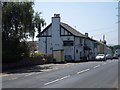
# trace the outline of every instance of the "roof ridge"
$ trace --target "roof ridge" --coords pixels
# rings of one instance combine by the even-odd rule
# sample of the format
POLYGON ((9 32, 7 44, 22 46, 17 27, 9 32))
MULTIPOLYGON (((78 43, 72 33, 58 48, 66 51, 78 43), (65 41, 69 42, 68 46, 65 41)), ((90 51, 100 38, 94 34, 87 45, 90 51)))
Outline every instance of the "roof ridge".
POLYGON ((61 22, 61 25, 68 30, 68 26, 70 30, 69 31, 73 33, 73 34, 77 36, 86 37, 86 36, 75 29, 68 24, 66 23, 61 22), (65 27, 66 24, 67 27, 65 27))

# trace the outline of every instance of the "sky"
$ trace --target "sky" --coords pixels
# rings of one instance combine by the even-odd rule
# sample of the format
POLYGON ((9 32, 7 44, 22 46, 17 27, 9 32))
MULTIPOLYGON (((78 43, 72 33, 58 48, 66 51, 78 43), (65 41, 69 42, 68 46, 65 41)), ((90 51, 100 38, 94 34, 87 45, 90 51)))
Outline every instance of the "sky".
MULTIPOLYGON (((53 17, 54 13, 59 14, 60 14, 61 19, 61 23, 62 22, 66 23, 74 28, 80 32, 84 34, 86 31, 89 35, 89 37, 93 37, 93 39, 100 40, 100 39, 102 40, 103 39, 103 35, 105 35, 105 38, 107 42, 107 44, 111 45, 115 45, 118 44, 118 19, 117 14, 118 16, 118 11, 117 6, 118 8, 118 3, 116 2, 43 2, 35 1, 34 7, 33 7, 35 11, 42 12, 41 17, 44 18, 47 24, 46 26, 50 24, 51 22, 51 17, 53 17)), ((44 29, 43 27, 42 29, 44 29)))

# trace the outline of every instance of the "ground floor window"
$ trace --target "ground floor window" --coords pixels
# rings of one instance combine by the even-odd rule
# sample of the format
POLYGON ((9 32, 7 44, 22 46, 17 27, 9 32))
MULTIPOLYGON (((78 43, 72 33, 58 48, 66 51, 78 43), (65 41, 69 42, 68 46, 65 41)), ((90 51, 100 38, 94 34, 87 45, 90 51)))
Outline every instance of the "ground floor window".
POLYGON ((63 41, 63 46, 73 46, 73 41, 63 41))

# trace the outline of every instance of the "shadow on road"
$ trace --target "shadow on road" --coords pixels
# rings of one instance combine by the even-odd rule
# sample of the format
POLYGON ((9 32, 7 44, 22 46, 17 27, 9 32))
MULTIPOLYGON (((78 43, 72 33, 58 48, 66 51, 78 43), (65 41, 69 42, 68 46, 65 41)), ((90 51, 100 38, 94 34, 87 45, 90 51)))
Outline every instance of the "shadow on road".
MULTIPOLYGON (((53 67, 49 65, 33 65, 35 66, 23 67, 19 67, 15 68, 2 71, 2 73, 10 74, 15 73, 13 74, 21 73, 25 73, 38 72, 43 72, 43 70, 46 70, 54 68, 53 67)), ((61 65, 65 64, 64 65, 68 63, 81 63, 94 62, 100 62, 102 61, 90 60, 88 61, 82 61, 74 62, 60 63, 53 63, 56 64, 63 64, 61 65)), ((105 62, 107 61, 103 61, 101 62, 105 62)))
POLYGON ((34 66, 18 69, 7 70, 1 73, 11 74, 15 73, 13 74, 21 73, 25 73, 38 72, 42 72, 42 70, 51 69, 53 68, 50 66, 43 66, 45 67, 38 65, 34 66))

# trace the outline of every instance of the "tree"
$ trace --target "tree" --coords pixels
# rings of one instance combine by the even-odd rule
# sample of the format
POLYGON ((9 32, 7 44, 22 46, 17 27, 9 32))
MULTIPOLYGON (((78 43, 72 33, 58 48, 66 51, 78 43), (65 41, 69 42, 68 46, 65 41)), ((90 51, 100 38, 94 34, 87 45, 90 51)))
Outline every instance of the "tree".
MULTIPOLYGON (((29 36, 34 38, 35 29, 33 23, 35 22, 37 26, 38 24, 43 22, 38 13, 38 16, 34 15, 35 12, 34 11, 32 6, 35 4, 32 2, 2 2, 2 47, 3 45, 2 50, 3 63, 4 61, 6 62, 17 61, 17 59, 20 59, 24 57, 29 57, 29 48, 26 41, 29 36), (34 21, 39 21, 39 23, 37 22, 34 21)), ((35 27, 38 28, 39 31, 39 27, 35 27)))
MULTIPOLYGON (((41 27, 47 26, 46 25, 46 23, 44 19, 39 16, 43 13, 41 12, 36 12, 34 17, 33 20, 33 26, 34 24, 33 28, 35 28, 36 27, 38 31, 38 34, 42 33, 41 32, 41 27)), ((34 32, 32 36, 33 40, 34 42, 34 32)))
POLYGON ((112 46, 109 46, 109 48, 111 48, 113 55, 116 49, 120 49, 120 45, 116 45, 112 46))
POLYGON ((31 54, 34 55, 35 45, 34 39, 35 33, 34 34, 35 30, 36 27, 39 35, 41 32, 41 27, 47 26, 46 25, 46 23, 44 19, 39 16, 43 13, 41 12, 36 12, 33 19, 33 25, 32 23, 33 26, 32 27, 34 31, 33 32, 32 34, 31 32, 32 40, 32 45, 31 49, 32 47, 31 54))

